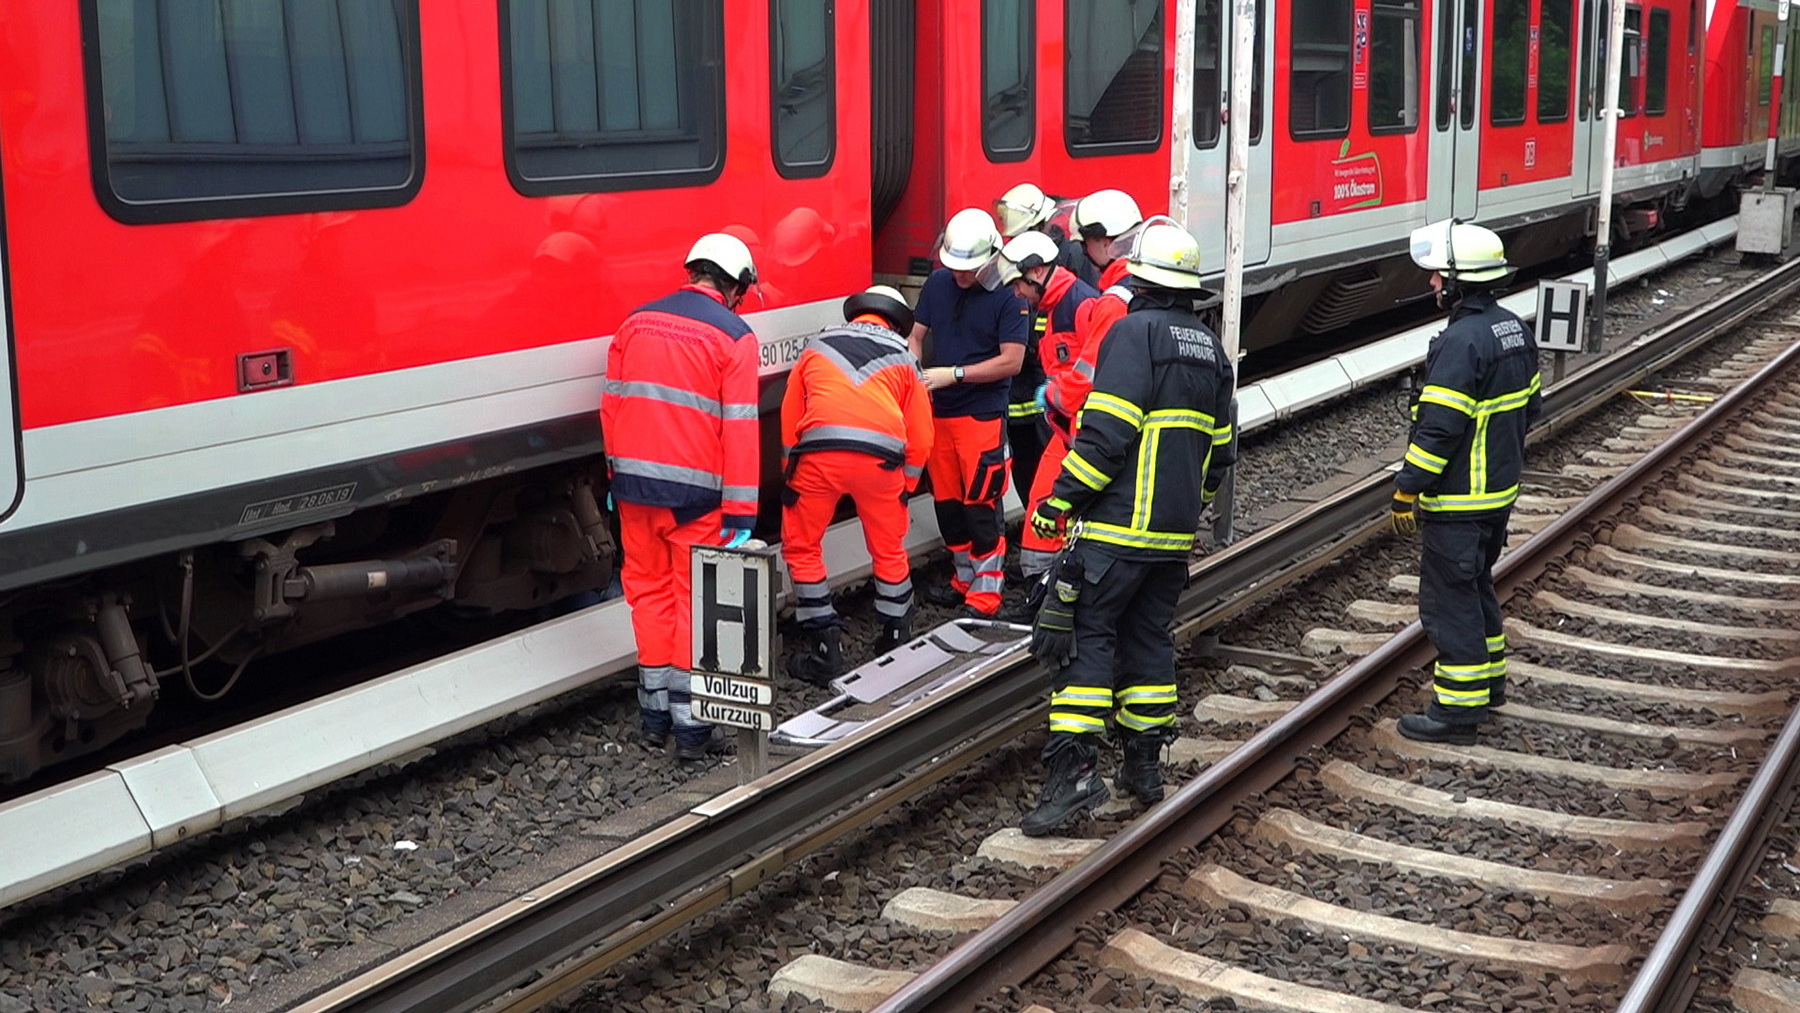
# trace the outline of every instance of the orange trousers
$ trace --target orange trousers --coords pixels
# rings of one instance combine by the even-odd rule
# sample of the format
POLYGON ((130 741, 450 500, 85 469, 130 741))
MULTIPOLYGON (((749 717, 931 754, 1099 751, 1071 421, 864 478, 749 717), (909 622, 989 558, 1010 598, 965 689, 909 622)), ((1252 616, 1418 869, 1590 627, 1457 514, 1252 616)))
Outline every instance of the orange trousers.
POLYGON ((623 558, 620 573, 624 594, 630 607, 640 670, 640 711, 646 728, 665 732, 673 725, 680 741, 684 732, 708 727, 691 718, 690 677, 692 658, 691 548, 695 545, 720 545, 722 511, 716 510, 684 524, 677 524, 671 509, 619 501, 616 505, 620 523, 623 558))
POLYGON ((1005 539, 1002 497, 1007 485, 1009 457, 1004 418, 939 417, 934 420, 935 443, 927 465, 940 533, 952 554, 955 570, 951 584, 974 610, 990 617, 999 611, 1004 577, 1005 539))
POLYGON ((1049 498, 1057 478, 1061 474, 1063 461, 1069 450, 1068 444, 1060 433, 1053 431, 1048 441, 1041 461, 1035 473, 1028 501, 1025 505, 1026 518, 1021 537, 1020 569, 1027 578, 1032 578, 1048 570, 1064 543, 1062 538, 1046 538, 1036 533, 1030 522, 1031 514, 1049 498))
POLYGON ((884 621, 904 619, 910 614, 913 602, 910 563, 905 544, 910 519, 905 499, 907 480, 901 468, 887 468, 875 456, 850 450, 820 450, 801 453, 794 464, 784 494, 782 550, 795 585, 796 620, 808 626, 836 625, 837 615, 831 601, 822 541, 842 496, 851 496, 861 523, 876 582, 876 611, 884 621))

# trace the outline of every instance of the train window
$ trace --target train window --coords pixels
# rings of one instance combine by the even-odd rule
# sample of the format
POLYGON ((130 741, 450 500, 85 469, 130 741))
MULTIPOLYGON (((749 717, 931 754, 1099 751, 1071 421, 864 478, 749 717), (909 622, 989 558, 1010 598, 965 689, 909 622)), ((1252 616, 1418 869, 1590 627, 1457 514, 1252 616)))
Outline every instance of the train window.
POLYGON ((1368 98, 1368 121, 1370 132, 1376 134, 1412 132, 1417 129, 1420 70, 1419 45, 1419 0, 1403 0, 1399 2, 1376 2, 1372 9, 1368 98))
POLYGON ((1163 0, 1068 0, 1064 11, 1067 43, 1065 79, 1065 143, 1071 155, 1086 156, 1154 150, 1160 145, 1163 121, 1163 0))
POLYGON ((1477 26, 1480 22, 1480 9, 1478 0, 1463 0, 1462 33, 1461 100, 1458 114, 1461 127, 1466 130, 1474 128, 1478 91, 1478 64, 1479 48, 1476 44, 1477 26))
POLYGON ((1224 32, 1229 28, 1224 19, 1225 0, 1197 0, 1196 6, 1193 117, 1193 139, 1198 148, 1210 148, 1218 144, 1221 138, 1221 108, 1231 86, 1230 78, 1223 76, 1224 32))
POLYGON ((503 127, 508 173, 516 189, 529 196, 697 185, 716 179, 724 162, 723 5, 707 0, 502 0, 501 34, 503 127))
POLYGON ((773 148, 776 168, 786 178, 817 177, 829 171, 835 151, 835 23, 832 0, 778 0, 770 6, 773 148))
POLYGON ((1775 40, 1775 29, 1771 26, 1763 26, 1760 31, 1760 51, 1758 55, 1758 78, 1757 105, 1768 106, 1772 99, 1775 40))
POLYGON ((999 162, 1024 160, 1035 145, 1035 25, 1033 0, 982 0, 983 145, 989 160, 999 162))
POLYGON ((1593 0, 1582 0, 1581 28, 1583 44, 1579 70, 1579 80, 1577 100, 1579 118, 1584 121, 1588 119, 1592 102, 1593 77, 1598 48, 1603 48, 1603 42, 1596 44, 1593 0))
POLYGON ((1671 15, 1666 9, 1651 9, 1649 22, 1647 70, 1644 91, 1644 110, 1647 115, 1663 115, 1667 109, 1668 73, 1668 55, 1671 31, 1671 15))
POLYGON ((1572 43, 1573 3, 1569 0, 1544 0, 1540 16, 1540 36, 1536 107, 1536 120, 1541 123, 1563 122, 1568 119, 1570 106, 1569 99, 1570 75, 1573 47, 1572 43))
POLYGON ((1434 107, 1434 121, 1437 130, 1444 130, 1450 126, 1453 116, 1451 80, 1454 73, 1454 48, 1455 28, 1451 5, 1442 4, 1438 6, 1438 26, 1436 42, 1437 54, 1436 80, 1434 107))
MULTIPOLYGON (((1196 15, 1196 60, 1194 86, 1194 141, 1197 148, 1211 148, 1223 140, 1224 134, 1220 111, 1228 103, 1231 86, 1231 63, 1229 59, 1220 60, 1222 51, 1235 41, 1235 30, 1224 15, 1231 10, 1230 0, 1198 0, 1196 15)), ((1265 0, 1257 0, 1252 44, 1254 55, 1251 90, 1250 142, 1260 143, 1262 135, 1265 0)))
POLYGON ((1295 0, 1292 6, 1290 65, 1290 134, 1297 139, 1332 138, 1347 136, 1350 110, 1352 29, 1350 0, 1295 0))
POLYGON ((1526 117, 1530 20, 1530 0, 1494 0, 1493 9, 1489 105, 1490 123, 1497 126, 1523 124, 1526 117))
POLYGON ((417 192, 425 168, 422 138, 417 4, 412 0, 233 0, 86 0, 81 9, 86 39, 91 160, 96 195, 110 216, 134 224, 403 205, 417 192))
POLYGON ((1640 7, 1628 4, 1625 11, 1619 98, 1620 114, 1622 118, 1635 117, 1640 110, 1642 67, 1642 11, 1640 7))

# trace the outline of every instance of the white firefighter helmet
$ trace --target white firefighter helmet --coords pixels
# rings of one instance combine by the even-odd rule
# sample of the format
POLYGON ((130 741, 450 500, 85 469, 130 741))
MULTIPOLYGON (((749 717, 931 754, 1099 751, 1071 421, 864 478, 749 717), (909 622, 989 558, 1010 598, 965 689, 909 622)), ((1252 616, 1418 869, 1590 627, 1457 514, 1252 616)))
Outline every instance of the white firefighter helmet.
POLYGON ((989 262, 998 251, 1000 244, 999 233, 990 215, 979 208, 966 208, 956 213, 947 223, 938 251, 939 260, 944 266, 953 270, 978 270, 989 262))
POLYGON ((1127 272, 1152 285, 1170 289, 1195 290, 1201 287, 1200 251, 1197 240, 1183 228, 1165 220, 1151 223, 1137 235, 1135 244, 1127 256, 1127 272))
POLYGON ((1009 239, 1019 236, 1048 221, 1057 206, 1037 185, 1027 182, 1012 187, 996 202, 995 211, 998 226, 1002 236, 1009 239))
POLYGON ((998 265, 998 283, 1009 284, 1019 279, 1026 270, 1046 265, 1055 265, 1061 252, 1055 240, 1042 232, 1027 232, 1008 241, 994 263, 998 265))
POLYGON ((1080 200, 1071 219, 1075 233, 1083 238, 1110 238, 1120 236, 1144 220, 1138 204, 1129 194, 1117 189, 1104 189, 1088 195, 1080 200))
POLYGON ((724 277, 731 279, 746 288, 757 282, 757 272, 749 248, 739 239, 726 233, 710 233, 699 238, 689 252, 683 264, 690 269, 695 269, 697 264, 709 265, 724 277))
POLYGON ((1489 282, 1501 279, 1510 272, 1503 243, 1498 235, 1485 227, 1448 219, 1415 229, 1410 235, 1410 255, 1415 264, 1425 270, 1445 275, 1448 279, 1469 282, 1489 282))

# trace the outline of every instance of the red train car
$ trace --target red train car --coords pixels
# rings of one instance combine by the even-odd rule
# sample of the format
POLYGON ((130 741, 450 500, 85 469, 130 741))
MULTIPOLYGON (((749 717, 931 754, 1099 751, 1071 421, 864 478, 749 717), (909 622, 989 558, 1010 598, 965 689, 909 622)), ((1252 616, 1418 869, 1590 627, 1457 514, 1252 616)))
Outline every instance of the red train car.
MULTIPOLYGON (((0 777, 17 777, 130 732, 170 678, 207 695, 258 657, 447 602, 480 612, 526 607, 608 583, 614 555, 600 493, 602 438, 596 416, 607 339, 628 311, 681 282, 680 259, 697 234, 722 229, 749 243, 764 278, 750 317, 761 338, 767 412, 805 334, 837 318, 839 300, 878 274, 922 274, 943 220, 1026 179, 1063 196, 1122 186, 1150 213, 1169 208, 1175 137, 1188 137, 1187 219, 1213 269, 1222 263, 1225 160, 1223 101, 1233 59, 1224 0, 1198 0, 1191 120, 1176 123, 1173 0, 186 0, 0 0, 0 168, 11 439, 0 460, 0 777)), ((1248 347, 1331 330, 1423 294, 1404 242, 1415 225, 1456 213, 1504 231, 1516 263, 1535 263, 1586 243, 1598 180, 1601 0, 1276 0, 1259 6, 1251 126, 1248 347)), ((1717 45, 1759 55, 1765 11, 1680 0, 1644 0, 1629 5, 1627 117, 1620 125, 1621 226, 1646 231, 1697 192, 1701 130, 1755 109, 1712 85, 1717 45), (1708 63, 1708 124, 1700 125, 1702 38, 1708 63)))
MULTIPOLYGON (((1794 155, 1800 154, 1800 98, 1791 87, 1784 87, 1778 96, 1774 87, 1777 42, 1781 24, 1776 3, 1771 0, 1711 0, 1706 9, 1705 42, 1705 81, 1700 190, 1711 197, 1763 170, 1771 125, 1778 132, 1777 171, 1789 176, 1794 155), (1771 108, 1778 109, 1771 124, 1771 108)), ((1800 32, 1800 19, 1788 19, 1787 63, 1781 77, 1791 80, 1800 51, 1793 33, 1800 32)))
MULTIPOLYGON (((447 601, 485 610, 528 606, 609 581, 613 551, 595 497, 604 339, 631 308, 679 285, 685 248, 702 232, 725 229, 748 241, 762 269, 760 330, 791 337, 822 325, 870 275, 868 4, 851 0, 601 2, 353 0, 172 3, 165 0, 86 0, 63 4, 11 2, 0 8, 0 138, 14 435, 1 462, 0 602, 0 770, 17 775, 102 742, 143 721, 158 684, 207 655, 227 666, 199 677, 203 690, 251 658, 447 601)), ((769 343, 766 373, 778 374, 785 348, 769 343)))

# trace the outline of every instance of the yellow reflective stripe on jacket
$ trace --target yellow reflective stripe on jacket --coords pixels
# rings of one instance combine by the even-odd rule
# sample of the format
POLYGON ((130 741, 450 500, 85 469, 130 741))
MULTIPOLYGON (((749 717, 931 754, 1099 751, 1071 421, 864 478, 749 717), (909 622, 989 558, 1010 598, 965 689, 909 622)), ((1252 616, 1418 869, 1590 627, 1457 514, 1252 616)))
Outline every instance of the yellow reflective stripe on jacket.
POLYGON ((1133 529, 1147 528, 1155 496, 1156 476, 1155 464, 1158 458, 1162 427, 1148 423, 1140 433, 1138 453, 1136 460, 1137 480, 1134 497, 1131 525, 1133 529))
POLYGON ((1214 446, 1221 446, 1230 444, 1235 437, 1234 428, 1229 422, 1214 429, 1213 442, 1214 446))
POLYGON ((1188 428, 1210 433, 1215 432, 1215 420, 1210 414, 1190 409, 1156 409, 1145 415, 1143 425, 1147 428, 1152 426, 1166 428, 1188 428))
POLYGON ((1416 444, 1410 444, 1406 456, 1406 461, 1428 472, 1440 475, 1448 463, 1447 459, 1430 453, 1416 444))
POLYGON ((1142 410, 1130 402, 1114 395, 1098 391, 1090 393, 1084 405, 1083 413, 1090 411, 1100 411, 1118 418, 1135 430, 1145 422, 1145 415, 1142 410))
POLYGON ((1519 486, 1515 485, 1507 489, 1496 492, 1440 495, 1422 494, 1418 501, 1420 508, 1427 511, 1446 512, 1469 512, 1496 509, 1510 505, 1517 499, 1519 486))
POLYGON ((1440 405, 1470 416, 1475 415, 1477 403, 1473 397, 1446 387, 1429 385, 1422 389, 1419 399, 1420 404, 1432 403, 1440 405))
POLYGON ((1064 458, 1064 469, 1083 484, 1096 491, 1104 489, 1110 483, 1110 477, 1100 471, 1088 462, 1077 452, 1071 449, 1064 458))
POLYGON ((1039 413, 1035 402, 1021 402, 1008 404, 1008 419, 1034 418, 1039 413))
POLYGON ((1192 550, 1196 535, 1192 532, 1159 532, 1099 522, 1090 519, 1084 522, 1081 537, 1106 544, 1117 545, 1122 547, 1176 551, 1192 550))

